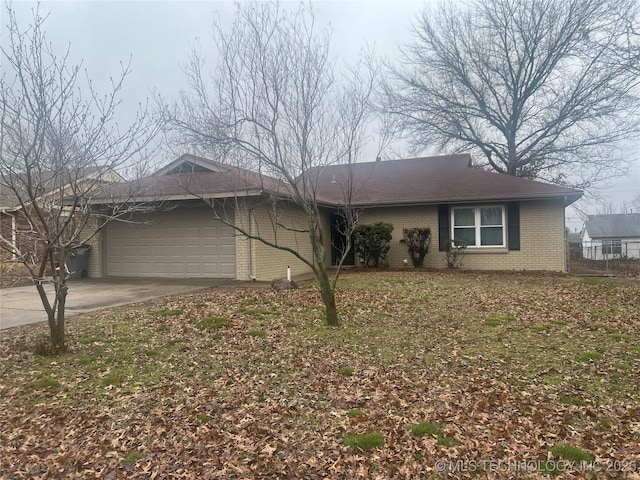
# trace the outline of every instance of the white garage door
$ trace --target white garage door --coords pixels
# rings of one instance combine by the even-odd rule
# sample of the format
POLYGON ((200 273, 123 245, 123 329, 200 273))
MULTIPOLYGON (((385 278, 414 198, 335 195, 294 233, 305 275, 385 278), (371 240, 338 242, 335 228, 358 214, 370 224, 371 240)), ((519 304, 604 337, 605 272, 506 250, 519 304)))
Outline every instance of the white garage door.
POLYGON ((185 278, 198 277, 221 278, 235 278, 236 274, 235 238, 233 229, 214 219, 212 209, 205 208, 181 208, 145 217, 146 223, 138 222, 130 223, 112 222, 107 226, 105 234, 106 271, 108 276, 163 277, 185 278))

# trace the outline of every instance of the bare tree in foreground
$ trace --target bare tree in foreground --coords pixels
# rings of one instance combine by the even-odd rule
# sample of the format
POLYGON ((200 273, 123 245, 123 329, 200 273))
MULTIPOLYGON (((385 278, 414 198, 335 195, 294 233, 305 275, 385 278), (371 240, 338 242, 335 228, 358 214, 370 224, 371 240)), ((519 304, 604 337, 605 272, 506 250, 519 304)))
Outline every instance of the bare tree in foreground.
POLYGON ((278 4, 256 3, 239 4, 233 25, 228 29, 218 22, 214 26, 214 37, 219 57, 217 68, 211 77, 204 74, 202 56, 196 51, 186 69, 191 87, 178 104, 163 109, 168 121, 187 146, 198 145, 201 149, 238 166, 250 168, 282 181, 279 191, 269 188, 274 195, 270 207, 279 219, 274 225, 285 230, 293 229, 308 236, 312 253, 306 254, 299 248, 279 242, 272 232, 261 236, 234 222, 225 222, 244 236, 289 252, 310 267, 318 281, 329 325, 338 325, 335 298, 335 288, 341 266, 349 251, 351 234, 357 220, 357 213, 351 205, 352 184, 343 178, 342 232, 345 239, 335 274, 331 276, 326 267, 326 255, 330 246, 330 233, 323 230, 319 201, 316 194, 317 181, 323 166, 337 163, 348 164, 355 162, 361 153, 365 128, 371 117, 369 101, 377 72, 369 63, 362 69, 351 69, 351 78, 337 78, 329 51, 329 35, 316 32, 312 12, 303 6, 293 13, 284 12, 278 4), (284 224, 286 216, 279 217, 278 210, 291 203, 304 214, 306 225, 302 228, 284 224))
POLYGON ((92 196, 106 183, 122 180, 119 174, 141 152, 153 136, 155 129, 150 117, 142 110, 125 130, 119 130, 115 117, 124 80, 129 72, 129 66, 124 66, 120 75, 112 80, 110 91, 103 95, 94 90, 90 80, 84 78, 80 65, 70 65, 68 51, 59 57, 46 40, 43 28, 45 19, 34 9, 31 26, 21 31, 11 5, 6 5, 7 18, 6 41, 2 46, 2 76, 0 80, 0 187, 4 202, 13 206, 5 215, 12 218, 12 223, 3 222, 0 234, 0 249, 14 261, 23 264, 34 282, 47 315, 53 352, 64 349, 65 335, 65 308, 68 289, 65 265, 70 251, 81 242, 91 238, 111 219, 126 212, 130 208, 127 202, 113 206, 113 210, 96 215, 90 207, 92 196), (50 281, 53 285, 52 297, 45 287, 50 281))
POLYGON ((390 82, 386 86, 386 110, 396 115, 406 136, 417 151, 434 146, 456 150, 474 150, 482 154, 483 164, 500 173, 586 188, 610 177, 624 174, 630 159, 622 156, 618 148, 622 140, 637 137, 639 131, 638 20, 638 1, 632 0, 477 0, 460 9, 456 2, 443 5, 436 11, 425 11, 415 25, 415 39, 404 51, 404 65, 394 68, 390 82))

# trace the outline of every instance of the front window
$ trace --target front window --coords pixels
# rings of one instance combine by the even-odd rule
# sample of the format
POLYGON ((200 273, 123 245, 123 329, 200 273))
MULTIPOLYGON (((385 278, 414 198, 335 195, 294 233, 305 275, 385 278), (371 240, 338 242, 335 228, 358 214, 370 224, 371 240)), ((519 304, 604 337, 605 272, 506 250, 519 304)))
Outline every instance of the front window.
POLYGON ((621 240, 610 240, 606 241, 603 241, 603 254, 608 255, 621 255, 622 251, 621 244, 621 240))
POLYGON ((452 212, 453 220, 453 237, 455 241, 462 242, 469 247, 505 247, 505 210, 503 206, 484 206, 482 207, 465 207, 453 208, 452 212))

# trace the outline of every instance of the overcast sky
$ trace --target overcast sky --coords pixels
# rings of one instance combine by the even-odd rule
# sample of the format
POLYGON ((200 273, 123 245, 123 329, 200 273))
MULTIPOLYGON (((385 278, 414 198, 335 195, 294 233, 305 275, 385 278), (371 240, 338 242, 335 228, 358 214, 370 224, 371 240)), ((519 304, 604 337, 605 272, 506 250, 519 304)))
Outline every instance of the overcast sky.
MULTIPOLYGON (((82 60, 97 88, 108 85, 109 75, 118 75, 120 62, 132 59, 132 72, 126 82, 125 99, 129 113, 135 110, 135 105, 156 91, 168 97, 176 95, 184 84, 184 75, 181 70, 197 37, 205 47, 211 40, 211 26, 214 15, 220 15, 221 19, 233 18, 234 2, 209 0, 195 1, 92 1, 86 0, 48 1, 41 1, 40 13, 51 13, 45 25, 48 38, 56 48, 64 49, 70 44, 72 60, 76 63, 82 60)), ((323 25, 331 25, 334 53, 352 59, 364 46, 373 49, 376 54, 392 59, 397 56, 399 47, 411 40, 411 24, 425 5, 425 1, 403 0, 381 0, 339 1, 335 0, 314 2, 317 20, 323 25)), ((629 175, 614 182, 605 191, 605 198, 612 203, 632 202, 640 192, 640 141, 636 141, 628 151, 635 163, 629 175)), ((30 20, 35 1, 13 0, 13 6, 22 27, 30 20)), ((582 224, 568 208, 568 226, 573 230, 582 224)), ((3 7, 0 27, 4 30, 6 23, 5 12, 3 7)), ((596 206, 592 205, 586 209, 595 214, 596 206)), ((172 159, 167 157, 159 161, 166 162, 172 159)))

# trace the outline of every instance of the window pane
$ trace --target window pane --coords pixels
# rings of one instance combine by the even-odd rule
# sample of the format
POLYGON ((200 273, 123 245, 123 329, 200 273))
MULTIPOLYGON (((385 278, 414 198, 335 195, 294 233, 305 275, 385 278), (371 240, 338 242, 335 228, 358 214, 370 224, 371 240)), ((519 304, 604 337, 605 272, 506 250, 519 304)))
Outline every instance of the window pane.
POLYGON ((464 242, 468 246, 476 246, 475 233, 475 228, 454 228, 454 240, 458 241, 460 240, 464 242))
POLYGON ((481 225, 502 225, 502 207, 491 207, 489 208, 481 208, 481 225))
POLYGON ((470 208, 464 209, 454 209, 454 226, 471 226, 475 225, 475 218, 474 209, 470 208))
POLYGON ((490 245, 494 246, 503 244, 503 231, 502 227, 481 227, 481 245, 490 245))

